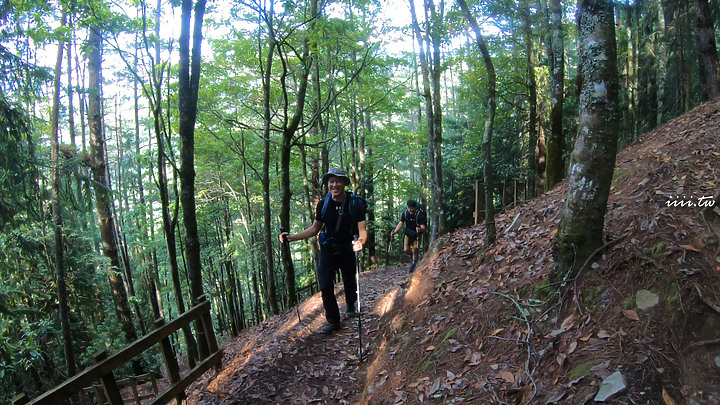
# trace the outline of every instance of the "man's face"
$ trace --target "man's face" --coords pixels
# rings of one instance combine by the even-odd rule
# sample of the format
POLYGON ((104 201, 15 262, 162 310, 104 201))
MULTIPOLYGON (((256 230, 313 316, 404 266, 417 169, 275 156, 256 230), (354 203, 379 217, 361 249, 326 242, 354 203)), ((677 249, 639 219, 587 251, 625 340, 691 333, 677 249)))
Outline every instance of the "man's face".
POLYGON ((345 190, 346 182, 343 178, 334 176, 328 180, 328 188, 330 192, 332 197, 336 197, 341 195, 345 190))
POLYGON ((416 207, 407 206, 407 208, 410 213, 411 214, 415 214, 415 213, 417 209, 416 207))

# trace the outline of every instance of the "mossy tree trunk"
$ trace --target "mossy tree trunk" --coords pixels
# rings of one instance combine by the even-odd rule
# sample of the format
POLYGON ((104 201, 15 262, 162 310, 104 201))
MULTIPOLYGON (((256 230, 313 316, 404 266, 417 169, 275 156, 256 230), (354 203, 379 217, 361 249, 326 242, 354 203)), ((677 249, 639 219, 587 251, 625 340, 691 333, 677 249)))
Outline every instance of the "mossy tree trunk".
POLYGON ((570 163, 569 188, 555 243, 557 254, 555 266, 550 275, 550 282, 562 280, 567 277, 573 277, 590 254, 601 245, 605 216, 617 151, 619 78, 617 71, 617 59, 613 5, 609 0, 579 0, 578 5, 579 58, 581 79, 580 112, 577 139, 570 163))

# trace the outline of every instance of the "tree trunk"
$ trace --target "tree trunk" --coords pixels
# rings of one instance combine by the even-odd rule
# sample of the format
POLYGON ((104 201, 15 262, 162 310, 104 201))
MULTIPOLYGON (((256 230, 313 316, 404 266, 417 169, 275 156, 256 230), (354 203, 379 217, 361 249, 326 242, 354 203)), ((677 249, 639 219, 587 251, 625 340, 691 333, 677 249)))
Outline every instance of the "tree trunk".
MULTIPOLYGON (((431 173, 431 184, 435 178, 433 171, 436 167, 432 164, 435 155, 434 148, 434 144, 431 140, 434 133, 434 126, 432 96, 430 84, 428 61, 425 51, 425 41, 417 19, 414 3, 414 0, 409 1, 414 34, 418 42, 419 48, 420 69, 422 74, 422 80, 423 84, 422 95, 424 99, 425 107, 426 119, 428 127, 428 156, 430 160, 431 173)), ((439 231, 438 225, 439 221, 439 214, 438 207, 434 205, 436 203, 435 194, 437 190, 432 183, 430 187, 432 198, 432 206, 426 206, 430 224, 430 238, 432 242, 437 238, 439 231)))
POLYGON ((720 96, 720 80, 718 77, 718 56, 714 32, 714 24, 712 19, 708 0, 694 0, 694 8, 696 15, 696 34, 699 51, 699 60, 701 72, 702 98, 703 101, 711 99, 720 96))
MULTIPOLYGON (((304 36, 302 54, 300 62, 303 67, 298 79, 295 103, 295 109, 292 118, 288 120, 288 105, 283 106, 286 113, 283 128, 283 134, 281 142, 281 158, 280 162, 281 178, 281 203, 280 222, 283 229, 289 231, 291 194, 290 187, 290 155, 294 137, 303 117, 309 77, 313 62, 309 46, 309 38, 315 27, 315 18, 318 13, 318 0, 311 0, 310 21, 308 29, 304 36)), ((283 266, 285 270, 287 301, 289 307, 294 306, 297 302, 295 271, 289 246, 286 242, 281 250, 283 266)), ((283 62, 283 71, 281 77, 281 82, 284 98, 288 103, 288 88, 286 84, 287 72, 286 58, 281 58, 283 62)), ((277 49, 282 52, 282 46, 277 49)), ((272 31, 272 26, 267 28, 272 31)))
POLYGON ((526 67, 528 98, 528 139, 527 178, 528 199, 534 198, 536 194, 537 162, 537 93, 533 55, 534 51, 531 15, 529 0, 524 0, 525 4, 521 12, 523 17, 526 58, 526 67))
MULTIPOLYGON (((164 128, 162 109, 162 76, 156 65, 153 70, 154 75, 151 79, 153 85, 154 97, 148 97, 152 110, 155 139, 157 146, 157 183, 160 203, 163 234, 165 238, 169 267, 176 306, 179 314, 185 313, 186 309, 184 301, 178 258, 176 232, 179 204, 176 197, 174 212, 170 211, 169 183, 167 173, 168 153, 173 153, 166 151, 166 134, 164 128)), ((197 343, 190 326, 186 325, 182 328, 187 348, 187 358, 189 367, 194 368, 199 357, 197 343)), ((155 50, 155 60, 160 61, 160 44, 158 43, 155 50)), ((160 22, 160 4, 157 5, 156 20, 160 22)), ((159 24, 157 24, 156 35, 159 35, 159 24)))
POLYGON ((494 205, 493 196, 494 184, 492 164, 492 138, 494 126, 494 119, 496 108, 496 75, 493 63, 485 41, 478 23, 474 16, 470 11, 465 0, 458 0, 458 3, 472 27, 476 37, 476 41, 484 62, 488 76, 488 93, 486 111, 486 118, 483 137, 482 148, 484 156, 483 171, 483 176, 485 184, 485 204, 486 246, 493 244, 496 240, 496 227, 494 213, 494 205))
POLYGON ((90 28, 88 69, 89 81, 88 117, 91 141, 91 155, 93 178, 95 186, 96 207, 102 242, 102 249, 104 254, 110 261, 108 272, 116 312, 127 342, 132 344, 138 336, 132 319, 132 315, 122 274, 111 204, 110 189, 105 152, 106 145, 103 130, 101 106, 101 61, 102 57, 101 44, 101 30, 99 26, 90 28))
POLYGON ((562 23, 562 7, 561 0, 550 0, 552 33, 550 65, 551 93, 551 110, 550 114, 551 128, 551 133, 547 143, 546 176, 546 190, 549 190, 559 183, 565 176, 565 166, 563 157, 565 146, 565 140, 563 130, 563 116, 565 68, 564 63, 564 35, 562 23))
MULTIPOLYGON (((64 245, 62 208, 60 202, 61 182, 59 164, 59 118, 61 74, 64 44, 62 39, 58 45, 58 49, 55 69, 51 119, 51 131, 52 147, 51 151, 52 169, 52 213, 54 229, 56 282, 57 286, 59 317, 62 331, 66 365, 68 376, 74 376, 77 372, 77 363, 73 343, 73 339, 70 322, 68 299, 67 280, 64 245)), ((61 25, 66 26, 66 14, 63 10, 61 18, 61 25)))
POLYGON ((618 96, 619 82, 616 64, 617 60, 613 8, 613 4, 607 0, 579 0, 578 5, 579 58, 581 81, 580 110, 577 139, 570 166, 569 189, 555 243, 557 254, 556 263, 550 274, 550 280, 554 282, 574 277, 590 254, 602 244, 603 227, 616 156, 618 125, 618 96))
MULTIPOLYGON (((261 64, 263 80, 263 118, 264 122, 263 133, 264 147, 262 180, 263 202, 264 238, 265 268, 264 293, 271 313, 276 316, 280 312, 277 300, 277 290, 274 269, 274 256, 272 238, 272 217, 270 201, 270 166, 271 126, 272 114, 270 100, 273 55, 277 44, 275 40, 272 24, 274 12, 271 4, 271 9, 268 14, 268 40, 269 46, 265 65, 261 64)), ((259 58, 263 56, 260 51, 259 58)))
POLYGON ((432 144, 432 154, 430 158, 431 172, 434 176, 432 183, 432 190, 433 204, 437 213, 437 236, 446 233, 446 214, 444 210, 443 189, 442 152, 442 114, 440 81, 441 75, 441 47, 443 27, 443 10, 437 12, 433 0, 426 0, 431 17, 429 21, 430 26, 428 30, 431 34, 430 38, 432 43, 433 51, 433 55, 432 60, 433 64, 431 73, 432 79, 432 91, 433 125, 429 143, 432 144))
POLYGON ((667 73, 667 47, 666 28, 663 3, 663 0, 657 0, 657 11, 658 23, 657 32, 658 32, 656 44, 657 44, 657 70, 656 74, 657 92, 657 99, 656 103, 657 107, 656 116, 656 121, 657 125, 662 125, 663 121, 663 115, 665 107, 664 103, 665 97, 665 84, 667 73))
MULTIPOLYGON (((180 165, 181 199, 185 232, 185 257, 188 269, 191 297, 194 305, 199 303, 203 299, 204 293, 202 278, 202 267, 200 251, 200 241, 197 223, 195 198, 194 141, 194 132, 197 115, 197 107, 200 73, 202 33, 201 32, 205 8, 205 0, 198 0, 195 6, 195 16, 192 15, 192 0, 182 0, 181 31, 179 41, 179 80, 178 84, 179 134, 181 139, 180 152, 180 165), (192 57, 190 53, 190 24, 194 17, 192 57)), ((201 327, 196 327, 199 346, 200 359, 207 358, 209 354, 206 337, 201 327)))

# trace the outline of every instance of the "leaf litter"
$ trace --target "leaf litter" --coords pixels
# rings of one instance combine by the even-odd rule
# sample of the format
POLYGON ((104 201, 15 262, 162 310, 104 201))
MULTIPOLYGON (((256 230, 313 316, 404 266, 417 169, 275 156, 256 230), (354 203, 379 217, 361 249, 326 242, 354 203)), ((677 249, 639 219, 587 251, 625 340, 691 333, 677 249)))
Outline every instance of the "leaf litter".
POLYGON ((619 153, 608 208, 605 240, 611 243, 561 296, 544 283, 553 265, 553 243, 567 188, 566 182, 527 203, 500 213, 497 217, 498 242, 489 248, 483 245, 484 227, 480 225, 458 230, 437 240, 409 278, 406 264, 362 273, 363 305, 373 310, 363 318, 363 344, 369 355, 363 363, 357 356, 357 325, 348 322, 340 332, 329 337, 314 333, 324 322, 318 294, 299 305, 302 322, 298 324, 294 309, 267 321, 226 342, 223 369, 219 373, 209 372, 188 389, 188 404, 326 403, 335 404, 418 404, 422 403, 573 404, 591 402, 604 378, 620 370, 629 386, 613 403, 712 403, 720 401, 718 374, 720 315, 720 250, 718 210, 667 205, 671 198, 717 196, 720 173, 720 100, 704 104, 645 135, 619 153), (658 305, 642 310, 635 307, 633 298, 638 290, 649 290, 661 297, 658 305))

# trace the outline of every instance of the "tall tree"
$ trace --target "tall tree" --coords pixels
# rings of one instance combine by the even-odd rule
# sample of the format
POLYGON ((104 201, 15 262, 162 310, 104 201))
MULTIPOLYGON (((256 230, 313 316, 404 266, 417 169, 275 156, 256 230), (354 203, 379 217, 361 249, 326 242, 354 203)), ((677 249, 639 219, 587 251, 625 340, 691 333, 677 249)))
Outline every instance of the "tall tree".
POLYGON ((429 10, 429 18, 427 18, 427 30, 432 47, 432 65, 431 69, 433 122, 432 130, 429 134, 428 144, 432 146, 429 158, 431 173, 431 192, 433 208, 436 213, 432 228, 433 239, 446 232, 446 214, 444 209, 443 194, 442 147, 443 127, 440 78, 442 74, 441 47, 444 29, 444 1, 441 0, 440 11, 437 10, 433 0, 426 0, 426 15, 429 10))
POLYGON ((658 22, 657 33, 657 70, 656 74, 657 92, 657 97, 656 106, 657 104, 656 119, 657 125, 663 124, 663 113, 666 108, 665 103, 667 68, 667 41, 664 4, 663 6, 663 0, 657 0, 657 18, 658 22))
POLYGON ((565 148, 565 139, 563 129, 563 110, 565 87, 564 88, 565 72, 564 61, 565 57, 564 46, 564 35, 562 21, 563 12, 561 0, 550 0, 550 7, 552 31, 550 49, 551 53, 549 58, 550 64, 551 109, 550 118, 551 132, 547 144, 546 173, 545 190, 551 189, 565 177, 565 168, 563 156, 565 148))
POLYGON ((537 91, 534 62, 534 46, 532 24, 532 17, 529 0, 525 0, 521 10, 523 22, 523 28, 525 44, 526 68, 526 83, 528 94, 528 137, 527 184, 528 198, 534 198, 536 194, 538 133, 537 128, 537 91))
MULTIPOLYGON (((264 246, 265 260, 264 264, 265 276, 265 296, 271 312, 274 316, 279 313, 279 308, 276 293, 276 288, 273 245, 272 240, 272 219, 270 197, 270 191, 271 123, 272 118, 271 99, 272 67, 275 50, 277 43, 273 24, 274 14, 274 2, 270 2, 270 10, 258 10, 265 21, 268 31, 268 48, 265 62, 262 61, 263 54, 261 45, 258 50, 259 64, 261 69, 263 102, 263 143, 264 147, 263 156, 262 183, 263 196, 264 246)), ((260 37, 262 32, 258 31, 258 44, 262 43, 260 37)))
POLYGON ((702 100, 712 99, 720 96, 720 85, 718 56, 714 32, 714 26, 708 0, 695 0, 694 4, 694 8, 696 15, 696 35, 699 49, 700 76, 702 88, 702 100))
POLYGON ((471 26, 475 35, 478 48, 481 54, 488 75, 487 94, 486 117, 482 145, 482 149, 484 157, 483 168, 483 176, 485 184, 485 194, 484 192, 485 206, 486 243, 488 246, 496 242, 496 228, 494 212, 494 201, 493 197, 494 185, 492 161, 492 138, 493 134, 496 109, 496 74, 492 59, 478 22, 470 10, 465 0, 458 0, 458 3, 471 26))
MULTIPOLYGON (((421 94, 424 99, 426 120, 428 129, 428 140, 433 138, 435 121, 433 118, 434 113, 432 101, 432 96, 429 73, 428 58, 425 51, 426 42, 417 18, 414 0, 409 0, 414 35, 418 43, 419 53, 420 67, 422 78, 422 87, 421 94)), ((427 210, 430 217, 430 239, 435 240, 438 235, 438 227, 439 217, 438 208, 435 204, 435 194, 437 191, 432 184, 430 185, 433 205, 427 210)), ((435 155, 433 142, 428 142, 428 153, 431 160, 435 155)), ((433 167, 431 163, 431 172, 433 167)), ((431 178, 435 175, 431 174, 431 178)))
MULTIPOLYGON (((183 0, 181 6, 181 30, 179 40, 179 75, 178 90, 179 134, 181 139, 180 152, 180 166, 181 198, 185 236, 185 257, 188 268, 191 297, 196 305, 202 300, 204 295, 202 276, 202 267, 199 236, 196 212, 195 192, 194 141, 197 112, 198 94, 201 71, 201 58, 202 28, 206 0, 198 0, 193 7, 193 0, 183 0), (192 32, 192 54, 190 53, 191 21, 195 22, 192 32)), ((205 358, 209 355, 208 350, 207 339, 201 327, 197 327, 200 357, 205 358)), ((209 312, 205 316, 210 317, 209 312)))
MULTIPOLYGON (((283 229, 289 230, 290 216, 290 201, 291 197, 290 182, 290 159, 291 149, 295 141, 294 138, 303 118, 308 85, 313 62, 313 57, 310 52, 310 44, 309 37, 312 33, 316 25, 318 12, 318 0, 311 0, 308 29, 304 34, 302 40, 302 54, 298 58, 300 72, 294 75, 297 82, 294 105, 295 109, 290 115, 289 106, 290 95, 287 81, 288 75, 292 74, 288 55, 295 52, 290 44, 283 42, 277 49, 281 57, 282 69, 280 82, 284 100, 283 111, 282 137, 280 145, 281 153, 280 163, 281 177, 281 201, 280 222, 283 229)), ((281 251, 283 266, 286 273, 286 289, 288 306, 294 306, 297 301, 295 271, 289 247, 286 243, 281 251)))
MULTIPOLYGON (((157 184, 160 201, 160 212, 162 223, 162 228, 165 239, 168 258, 168 263, 177 311, 181 314, 185 312, 186 308, 179 268, 177 246, 176 229, 179 209, 177 187, 177 171, 175 165, 171 165, 175 181, 174 186, 175 203, 173 212, 171 208, 167 167, 173 153, 171 147, 167 126, 164 120, 163 109, 163 98, 162 93, 165 69, 165 63, 161 63, 160 27, 161 23, 161 0, 158 0, 155 12, 155 35, 158 40, 155 44, 154 51, 154 57, 150 57, 150 70, 148 77, 151 85, 143 88, 150 105, 153 122, 153 132, 156 140, 157 156, 157 184)), ((189 325, 182 327, 187 349, 187 357, 188 365, 193 369, 198 359, 198 349, 196 341, 189 325)), ((143 31, 143 37, 145 44, 149 42, 147 32, 143 31)), ((143 22, 148 18, 143 13, 143 22)), ((147 27, 147 22, 142 25, 147 27)), ((148 48, 148 53, 152 52, 148 48)))
POLYGON ((551 281, 558 281, 574 276, 579 269, 575 264, 582 265, 592 252, 602 244, 603 226, 616 157, 619 115, 618 110, 618 95, 619 87, 613 5, 610 0, 578 0, 578 33, 579 72, 581 83, 578 135, 571 159, 568 192, 555 243, 557 251, 556 263, 550 274, 551 281))
MULTIPOLYGON (((60 321, 64 343, 65 357, 68 375, 73 377, 77 372, 76 359, 70 322, 68 299, 67 278, 65 255, 65 246, 63 232, 63 219, 60 199, 61 187, 61 180, 59 150, 59 119, 61 74, 64 44, 62 39, 58 45, 58 49, 55 69, 51 121, 51 132, 52 146, 51 150, 52 170, 52 213, 54 228, 55 254, 56 281, 57 287, 59 314, 60 321)), ((61 17, 61 27, 66 25, 66 14, 64 10, 61 17)))
POLYGON ((95 190, 96 209, 101 236, 103 253, 109 260, 108 276, 110 281, 116 312, 127 341, 134 342, 138 336, 133 321, 126 288, 122 275, 116 231, 112 209, 111 190, 106 158, 106 144, 103 128, 103 120, 101 97, 102 59, 102 29, 98 26, 91 26, 89 34, 88 81, 89 85, 88 108, 88 119, 91 141, 91 164, 95 190))

